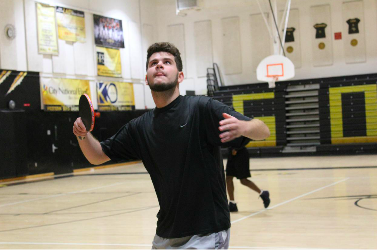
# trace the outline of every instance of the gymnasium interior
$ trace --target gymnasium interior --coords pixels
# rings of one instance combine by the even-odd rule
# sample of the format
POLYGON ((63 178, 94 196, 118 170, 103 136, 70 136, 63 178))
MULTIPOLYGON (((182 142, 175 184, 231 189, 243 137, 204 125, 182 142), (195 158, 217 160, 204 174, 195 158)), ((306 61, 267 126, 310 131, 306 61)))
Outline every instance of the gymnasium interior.
MULTIPOLYGON (((271 136, 261 141, 251 141, 247 146, 250 157, 251 179, 271 193, 271 206, 265 210, 257 196, 235 181, 236 197, 240 212, 231 214, 232 228, 230 249, 377 249, 377 44, 377 0, 71 0, 1 0, 0 5, 0 121, 0 249, 150 249, 155 230, 158 203, 151 181, 141 161, 115 162, 94 166, 86 160, 72 131, 73 123, 79 115, 78 99, 85 92, 92 97, 95 113, 94 137, 102 141, 114 135, 123 125, 156 107, 149 88, 145 83, 147 50, 154 42, 170 42, 180 50, 185 78, 179 86, 180 95, 208 96, 230 106, 243 115, 261 120, 270 128, 271 136), (261 81, 257 67, 277 66, 269 81, 261 81), (274 64, 261 64, 262 60, 272 55, 288 58, 293 68, 279 61, 274 64), (291 78, 281 80, 287 74, 292 74, 291 78)), ((226 148, 221 148, 225 166, 228 157, 226 148)))

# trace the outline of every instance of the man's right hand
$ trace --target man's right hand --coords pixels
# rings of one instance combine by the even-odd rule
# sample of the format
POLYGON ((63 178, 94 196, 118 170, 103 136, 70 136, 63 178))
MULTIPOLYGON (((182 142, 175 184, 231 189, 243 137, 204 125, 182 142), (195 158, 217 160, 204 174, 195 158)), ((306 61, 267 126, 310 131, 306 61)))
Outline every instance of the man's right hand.
POLYGON ((78 140, 79 144, 80 147, 84 155, 91 164, 97 165, 101 164, 110 160, 110 159, 102 150, 102 148, 99 142, 93 136, 93 135, 86 130, 85 126, 80 117, 79 116, 74 123, 73 129, 73 133, 78 137, 85 137, 85 140, 78 140))
POLYGON ((78 137, 86 137, 88 132, 86 129, 85 125, 84 124, 81 119, 81 117, 78 117, 74 123, 73 128, 73 133, 78 137))

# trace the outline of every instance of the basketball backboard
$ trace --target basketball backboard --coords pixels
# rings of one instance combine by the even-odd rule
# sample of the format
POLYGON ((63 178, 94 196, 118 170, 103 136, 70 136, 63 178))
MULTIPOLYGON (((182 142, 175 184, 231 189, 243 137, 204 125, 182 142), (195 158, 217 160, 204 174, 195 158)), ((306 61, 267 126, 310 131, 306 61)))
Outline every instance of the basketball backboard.
POLYGON ((294 65, 289 58, 281 55, 272 55, 263 59, 259 64, 257 68, 257 79, 260 81, 268 82, 270 88, 275 87, 275 81, 282 81, 290 79, 295 76, 295 70, 294 65))

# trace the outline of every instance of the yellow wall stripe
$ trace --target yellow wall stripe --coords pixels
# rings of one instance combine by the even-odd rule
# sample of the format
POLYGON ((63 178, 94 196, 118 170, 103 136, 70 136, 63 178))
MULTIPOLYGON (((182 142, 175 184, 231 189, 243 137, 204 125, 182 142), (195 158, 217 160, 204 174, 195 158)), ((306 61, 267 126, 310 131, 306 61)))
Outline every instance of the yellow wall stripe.
POLYGON ((377 137, 375 137, 376 133, 377 121, 377 115, 376 111, 377 105, 377 84, 372 84, 370 85, 363 85, 344 87, 337 87, 329 88, 330 119, 331 123, 331 136, 332 144, 357 143, 372 142, 376 142, 377 137), (352 93, 355 92, 365 92, 365 105, 366 127, 367 137, 343 137, 343 119, 341 98, 341 94, 346 93, 352 93))
MULTIPOLYGON (((269 147, 276 146, 276 125, 275 116, 266 116, 262 117, 254 117, 261 120, 269 127, 270 131, 270 137, 265 140, 261 141, 252 141, 245 146, 248 147, 269 147)), ((233 95, 233 97, 232 104, 234 109, 238 112, 242 114, 244 114, 244 101, 252 100, 273 99, 275 98, 274 93, 275 92, 270 92, 266 93, 247 94, 237 95, 233 95)))
POLYGON ((242 114, 244 114, 244 106, 243 101, 252 100, 270 99, 274 99, 274 92, 270 92, 266 93, 248 94, 237 95, 233 95, 233 106, 236 111, 242 114))

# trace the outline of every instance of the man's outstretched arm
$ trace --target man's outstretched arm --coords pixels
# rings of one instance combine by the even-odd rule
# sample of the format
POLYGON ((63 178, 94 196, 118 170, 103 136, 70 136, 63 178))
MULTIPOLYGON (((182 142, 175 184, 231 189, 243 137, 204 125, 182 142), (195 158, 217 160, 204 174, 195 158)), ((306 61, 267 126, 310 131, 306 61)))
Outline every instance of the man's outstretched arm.
POLYGON ((262 121, 258 119, 253 119, 249 121, 238 120, 238 119, 226 113, 223 113, 224 120, 221 120, 219 124, 219 129, 222 133, 220 134, 221 142, 225 143, 230 141, 241 136, 247 137, 254 140, 262 140, 268 138, 270 135, 270 131, 266 124, 262 121))
POLYGON ((101 164, 110 160, 110 159, 102 150, 102 148, 98 140, 94 138, 90 132, 87 132, 85 126, 82 121, 80 117, 76 119, 76 120, 73 127, 73 132, 77 137, 82 136, 80 137, 85 137, 85 139, 81 140, 77 138, 81 149, 84 155, 91 164, 97 165, 101 164))

